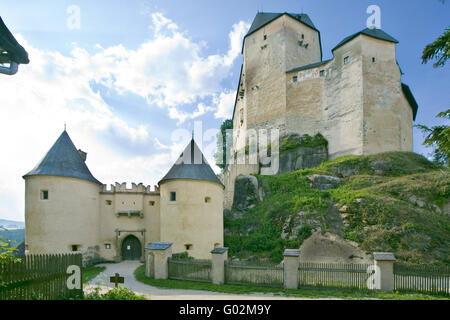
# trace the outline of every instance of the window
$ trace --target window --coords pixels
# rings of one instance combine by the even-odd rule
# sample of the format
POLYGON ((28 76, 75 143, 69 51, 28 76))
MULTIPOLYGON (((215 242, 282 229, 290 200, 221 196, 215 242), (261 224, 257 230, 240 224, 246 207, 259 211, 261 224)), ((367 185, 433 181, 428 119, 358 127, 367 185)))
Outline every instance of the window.
POLYGON ((41 190, 40 197, 41 200, 48 200, 49 198, 49 194, 48 190, 41 190))
POLYGON ((205 203, 210 203, 211 201, 211 197, 205 197, 205 203))
POLYGON ((71 245, 71 250, 72 252, 76 252, 79 251, 79 245, 71 245))
POLYGON ((302 34, 301 37, 301 39, 304 39, 304 34, 302 34))
POLYGON ((344 59, 344 64, 347 64, 349 61, 349 56, 346 56, 344 59))
POLYGON ((220 243, 215 243, 214 246, 214 248, 220 247, 220 243))
POLYGON ((319 77, 324 77, 325 75, 325 71, 324 70, 320 70, 319 75, 321 76, 319 77))
POLYGON ((156 205, 155 204, 155 201, 149 201, 149 205, 152 206, 156 205))
POLYGON ((264 38, 265 41, 267 39, 267 35, 264 35, 263 39, 264 38))
POLYGON ((377 60, 376 59, 375 57, 372 57, 372 61, 373 63, 377 60))
POLYGON ((297 76, 293 76, 292 81, 293 83, 294 81, 294 83, 298 81, 298 77, 297 76))
POLYGON ((186 244, 184 245, 186 250, 191 250, 192 248, 192 244, 186 244))
POLYGON ((106 205, 111 205, 112 204, 112 200, 106 200, 106 205))
POLYGON ((170 192, 170 201, 176 201, 176 192, 170 192))
POLYGON ((105 249, 111 249, 111 244, 107 243, 105 245, 105 249))

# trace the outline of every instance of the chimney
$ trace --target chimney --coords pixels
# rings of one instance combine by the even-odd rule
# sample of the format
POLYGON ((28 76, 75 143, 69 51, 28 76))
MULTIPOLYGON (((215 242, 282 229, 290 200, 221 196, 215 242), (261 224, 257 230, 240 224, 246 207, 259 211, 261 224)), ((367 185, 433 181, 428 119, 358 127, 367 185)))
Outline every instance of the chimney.
POLYGON ((78 152, 83 161, 85 162, 87 157, 87 153, 83 151, 80 149, 78 149, 78 152))

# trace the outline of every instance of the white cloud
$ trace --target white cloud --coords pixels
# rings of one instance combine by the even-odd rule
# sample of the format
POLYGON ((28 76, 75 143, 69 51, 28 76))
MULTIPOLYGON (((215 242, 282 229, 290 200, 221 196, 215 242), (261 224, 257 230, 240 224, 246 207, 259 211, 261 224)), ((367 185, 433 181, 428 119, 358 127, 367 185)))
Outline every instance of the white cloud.
POLYGON ((99 44, 95 46, 95 53, 90 53, 75 43, 70 55, 40 49, 33 46, 20 35, 14 36, 27 50, 31 60, 30 64, 20 66, 17 74, 13 76, 0 75, 0 115, 1 123, 0 130, 2 153, 0 161, 0 217, 19 220, 23 218, 23 198, 24 182, 20 177, 33 168, 49 149, 63 129, 64 123, 76 146, 88 152, 87 164, 98 179, 106 183, 130 181, 156 184, 185 147, 184 141, 174 141, 169 144, 161 143, 146 125, 131 125, 126 119, 119 117, 105 101, 99 92, 95 92, 91 86, 92 82, 99 83, 118 93, 132 93, 145 98, 150 103, 167 110, 169 117, 180 123, 214 112, 216 117, 228 117, 233 93, 221 87, 221 82, 230 75, 231 66, 240 52, 242 38, 248 28, 248 24, 240 22, 234 25, 229 35, 229 48, 226 54, 203 55, 202 51, 205 46, 204 42, 195 43, 184 34, 174 22, 160 14, 152 14, 154 37, 133 50, 120 45, 104 48, 99 44), (145 157, 122 154, 100 140, 98 136, 112 131, 124 143, 132 145, 153 145, 159 153, 145 157), (197 107, 192 110, 185 110, 187 104, 193 104, 197 107))
POLYGON ((219 96, 214 99, 217 106, 217 110, 215 114, 214 113, 215 118, 217 118, 228 119, 232 117, 233 110, 236 96, 236 91, 223 91, 225 92, 221 92, 219 96))

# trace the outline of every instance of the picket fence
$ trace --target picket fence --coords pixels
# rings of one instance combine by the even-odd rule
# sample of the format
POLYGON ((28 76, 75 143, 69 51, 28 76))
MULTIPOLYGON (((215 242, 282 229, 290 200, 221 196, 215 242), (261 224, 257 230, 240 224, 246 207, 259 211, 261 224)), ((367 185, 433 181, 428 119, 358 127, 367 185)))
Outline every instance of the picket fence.
POLYGON ((28 255, 22 258, 20 262, 11 262, 0 264, 0 300, 51 300, 77 298, 82 295, 82 282, 80 289, 69 289, 67 285, 67 281, 69 274, 67 274, 67 268, 72 265, 76 265, 82 270, 82 254, 53 254, 51 255, 28 255))

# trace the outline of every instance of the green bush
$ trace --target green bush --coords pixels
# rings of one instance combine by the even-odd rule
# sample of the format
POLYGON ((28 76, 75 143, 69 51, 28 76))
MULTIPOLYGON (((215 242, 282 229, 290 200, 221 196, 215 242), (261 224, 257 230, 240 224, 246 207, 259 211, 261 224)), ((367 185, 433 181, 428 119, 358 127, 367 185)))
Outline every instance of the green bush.
POLYGON ((114 288, 103 294, 100 294, 100 288, 96 287, 94 291, 86 295, 85 295, 84 299, 87 300, 145 300, 147 299, 143 296, 137 295, 131 290, 127 288, 119 286, 120 287, 114 288))

